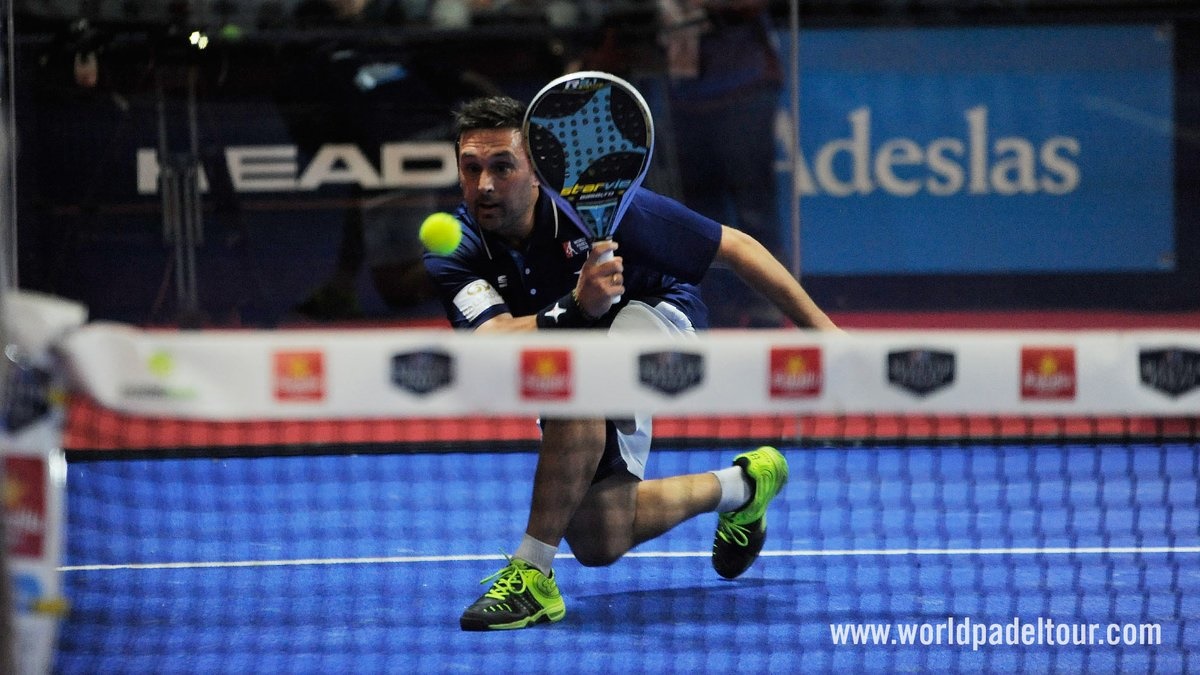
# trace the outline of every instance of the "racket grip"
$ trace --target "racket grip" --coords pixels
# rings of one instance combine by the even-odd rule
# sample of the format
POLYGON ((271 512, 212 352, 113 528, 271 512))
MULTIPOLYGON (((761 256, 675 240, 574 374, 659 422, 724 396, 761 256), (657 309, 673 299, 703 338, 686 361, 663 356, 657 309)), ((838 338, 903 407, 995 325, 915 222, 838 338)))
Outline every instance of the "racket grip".
MULTIPOLYGON (((607 250, 597 256, 596 260, 597 264, 612 260, 614 256, 614 252, 611 250, 607 250)), ((615 304, 620 302, 622 296, 619 294, 611 296, 611 298, 613 303, 615 304)))

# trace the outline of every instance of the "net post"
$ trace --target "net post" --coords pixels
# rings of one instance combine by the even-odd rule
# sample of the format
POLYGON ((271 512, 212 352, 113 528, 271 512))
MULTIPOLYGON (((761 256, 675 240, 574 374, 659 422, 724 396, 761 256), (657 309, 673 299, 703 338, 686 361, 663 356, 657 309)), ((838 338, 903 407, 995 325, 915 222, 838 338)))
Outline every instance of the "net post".
MULTIPOLYGON (((0 672, 11 673, 16 672, 14 617, 16 611, 11 584, 12 575, 8 558, 8 549, 7 516, 0 519, 0 672)), ((8 371, 5 359, 0 358, 0 382, 7 381, 8 371)), ((4 462, 0 462, 0 483, 7 480, 4 462)), ((0 392, 0 409, 4 407, 6 397, 0 392)), ((5 343, 4 331, 0 329, 0 345, 5 343)), ((0 298, 0 312, 4 302, 0 298)))
MULTIPOLYGON (((13 78, 12 56, 14 52, 13 9, 11 0, 0 0, 0 11, 4 26, 0 34, 0 81, 7 96, 0 118, 0 217, 3 221, 0 225, 0 317, 4 314, 5 297, 16 284, 16 224, 15 173, 11 151, 13 137, 11 125, 14 118, 15 92, 13 78)), ((7 504, 0 511, 0 544, 0 672, 16 672, 15 636, 14 624, 16 611, 8 551, 7 504)), ((7 359, 0 358, 0 384, 8 381, 7 359)), ((0 346, 7 344, 7 330, 0 320, 0 346)), ((0 484, 8 484, 4 462, 0 462, 0 484)), ((0 411, 8 403, 4 387, 0 387, 0 411)))

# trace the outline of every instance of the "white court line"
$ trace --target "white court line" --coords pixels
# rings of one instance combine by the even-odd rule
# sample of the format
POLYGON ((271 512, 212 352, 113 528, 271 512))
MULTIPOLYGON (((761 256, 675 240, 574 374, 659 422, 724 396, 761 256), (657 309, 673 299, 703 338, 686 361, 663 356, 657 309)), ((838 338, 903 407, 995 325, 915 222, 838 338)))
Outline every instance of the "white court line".
MULTIPOLYGON (((1158 546, 1154 547, 1043 547, 915 549, 851 549, 762 551, 761 557, 850 557, 873 556, 938 556, 1057 555, 1200 554, 1200 546, 1158 546)), ((506 557, 499 554, 481 555, 463 554, 463 555, 332 558, 244 561, 148 563, 106 564, 65 566, 58 568, 60 572, 123 570, 192 569, 217 568, 276 567, 314 565, 388 564, 502 560, 506 557)), ((711 556, 711 551, 689 552, 644 552, 632 551, 623 556, 633 558, 690 558, 711 556)), ((571 558, 571 554, 559 554, 558 558, 571 558)))

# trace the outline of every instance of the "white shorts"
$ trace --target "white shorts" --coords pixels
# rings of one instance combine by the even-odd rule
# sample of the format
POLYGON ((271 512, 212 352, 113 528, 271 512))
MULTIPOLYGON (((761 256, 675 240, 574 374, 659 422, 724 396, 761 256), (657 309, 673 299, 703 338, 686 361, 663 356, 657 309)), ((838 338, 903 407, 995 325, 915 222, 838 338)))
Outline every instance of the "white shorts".
MULTIPOLYGON (((606 447, 593 482, 597 482, 623 469, 640 479, 644 478, 646 462, 649 454, 652 438, 652 417, 646 413, 632 418, 609 420, 606 447)), ((609 335, 642 332, 659 332, 683 339, 694 339, 696 331, 689 318, 678 308, 666 301, 659 301, 655 306, 634 299, 621 309, 614 319, 609 330, 609 335)))

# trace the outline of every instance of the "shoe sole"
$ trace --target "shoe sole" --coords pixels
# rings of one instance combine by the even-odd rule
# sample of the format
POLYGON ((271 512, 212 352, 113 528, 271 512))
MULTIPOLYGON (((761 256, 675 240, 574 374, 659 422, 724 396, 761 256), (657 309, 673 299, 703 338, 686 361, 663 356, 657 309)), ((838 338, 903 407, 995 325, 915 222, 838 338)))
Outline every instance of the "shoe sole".
POLYGON ((481 620, 469 619, 465 617, 460 618, 460 628, 464 631, 480 631, 521 629, 543 623, 552 623, 562 620, 566 615, 565 606, 560 608, 547 608, 529 617, 513 622, 502 624, 489 624, 481 620))

